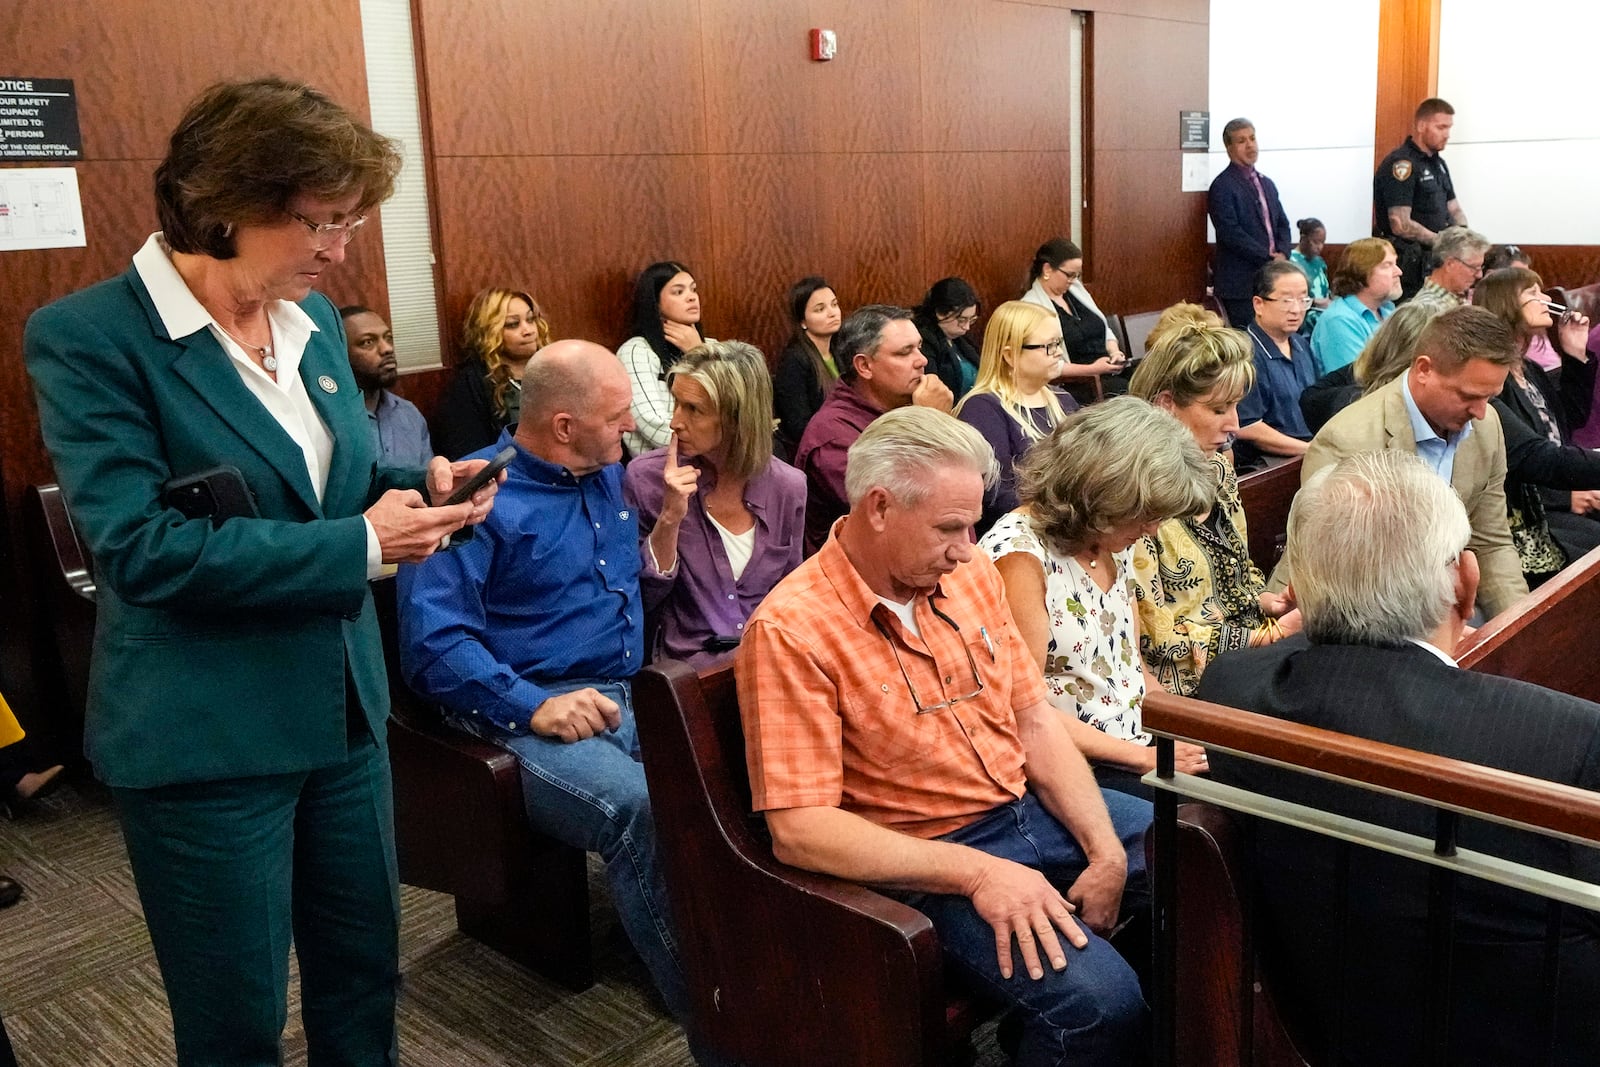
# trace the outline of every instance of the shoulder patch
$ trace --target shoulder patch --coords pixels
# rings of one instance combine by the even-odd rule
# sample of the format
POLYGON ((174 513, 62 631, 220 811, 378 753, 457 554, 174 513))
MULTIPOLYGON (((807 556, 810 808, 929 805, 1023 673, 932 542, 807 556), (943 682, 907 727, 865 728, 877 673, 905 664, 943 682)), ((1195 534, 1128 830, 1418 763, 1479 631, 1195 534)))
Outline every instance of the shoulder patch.
POLYGON ((1410 178, 1413 172, 1413 166, 1410 160, 1401 159, 1394 162, 1391 167, 1391 173, 1393 178, 1398 181, 1405 181, 1410 178))

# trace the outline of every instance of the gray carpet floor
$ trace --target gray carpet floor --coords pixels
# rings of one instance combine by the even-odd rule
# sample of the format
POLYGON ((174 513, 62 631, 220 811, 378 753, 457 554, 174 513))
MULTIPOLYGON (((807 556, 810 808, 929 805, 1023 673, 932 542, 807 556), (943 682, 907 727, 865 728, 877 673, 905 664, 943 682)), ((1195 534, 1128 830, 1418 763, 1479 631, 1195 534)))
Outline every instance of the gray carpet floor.
MULTIPOLYGON (((92 783, 68 783, 16 822, 0 818, 0 871, 22 881, 27 891, 18 905, 0 911, 0 1010, 22 1067, 165 1067, 175 1060, 170 1017, 124 849, 106 792, 92 783)), ((398 1017, 402 1064, 412 1067, 692 1067, 683 1032, 663 1011, 611 908, 603 873, 591 855, 590 882, 597 983, 581 995, 554 985, 456 931, 451 897, 402 886, 401 962, 403 981, 398 1017)), ((305 1064, 305 1046, 298 1015, 298 982, 291 978, 283 1063, 292 1067, 305 1064)), ((989 1023, 975 1035, 975 1067, 1006 1064, 989 1023)))
MULTIPOLYGON (((0 870, 27 886, 22 902, 0 912, 0 1011, 22 1067, 164 1067, 174 1062, 170 1017, 119 832, 103 790, 69 783, 16 822, 0 820, 0 870)), ((404 886, 402 894, 400 1037, 402 1061, 408 1067, 590 1067, 685 1067, 692 1064, 682 1032, 663 1012, 610 907, 603 876, 590 869, 598 983, 580 995, 550 983, 456 931, 452 898, 404 886)), ((296 982, 291 981, 284 1064, 305 1064, 296 982)))

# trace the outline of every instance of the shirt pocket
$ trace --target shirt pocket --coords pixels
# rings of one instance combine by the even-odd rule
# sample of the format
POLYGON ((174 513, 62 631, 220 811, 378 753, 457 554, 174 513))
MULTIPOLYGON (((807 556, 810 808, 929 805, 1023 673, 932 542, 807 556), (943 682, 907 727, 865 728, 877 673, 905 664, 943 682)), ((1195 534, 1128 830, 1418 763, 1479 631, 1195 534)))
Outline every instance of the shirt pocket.
MULTIPOLYGON (((841 693, 841 718, 842 742, 847 766, 855 759, 882 774, 898 778, 913 777, 918 766, 929 761, 931 749, 936 742, 937 718, 948 710, 922 715, 917 714, 903 678, 896 669, 892 676, 848 686, 841 693)), ((934 702, 943 697, 929 697, 934 702)))

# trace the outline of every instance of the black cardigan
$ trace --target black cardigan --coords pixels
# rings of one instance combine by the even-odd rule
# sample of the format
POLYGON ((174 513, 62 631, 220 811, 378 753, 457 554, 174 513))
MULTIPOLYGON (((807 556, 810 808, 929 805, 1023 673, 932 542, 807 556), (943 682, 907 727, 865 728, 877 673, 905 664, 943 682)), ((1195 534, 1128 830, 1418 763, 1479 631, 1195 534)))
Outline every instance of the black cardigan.
POLYGON ((430 436, 436 453, 453 461, 493 444, 511 421, 500 415, 496 409, 486 367, 481 359, 473 357, 458 366, 454 375, 443 391, 430 424, 430 436))

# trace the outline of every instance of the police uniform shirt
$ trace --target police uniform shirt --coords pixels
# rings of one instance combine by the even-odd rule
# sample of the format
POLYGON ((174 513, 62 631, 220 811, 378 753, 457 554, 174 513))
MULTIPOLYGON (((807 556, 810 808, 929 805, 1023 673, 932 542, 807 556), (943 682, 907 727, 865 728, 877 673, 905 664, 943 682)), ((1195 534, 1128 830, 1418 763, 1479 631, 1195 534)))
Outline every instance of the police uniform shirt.
POLYGON ((1412 219, 1436 233, 1452 224, 1446 206, 1456 197, 1448 169, 1441 156, 1424 152, 1409 136, 1404 143, 1384 158, 1374 175, 1375 235, 1393 239, 1387 211, 1394 207, 1410 207, 1412 219))

